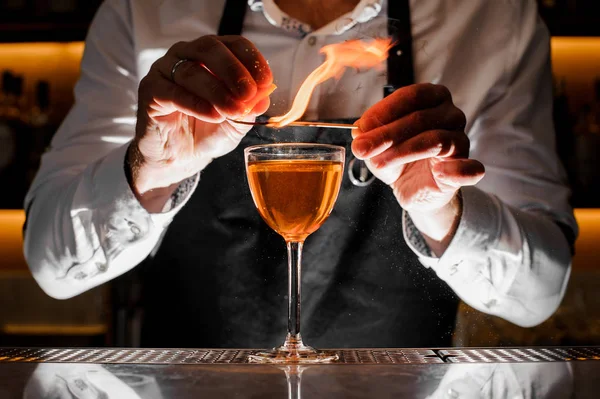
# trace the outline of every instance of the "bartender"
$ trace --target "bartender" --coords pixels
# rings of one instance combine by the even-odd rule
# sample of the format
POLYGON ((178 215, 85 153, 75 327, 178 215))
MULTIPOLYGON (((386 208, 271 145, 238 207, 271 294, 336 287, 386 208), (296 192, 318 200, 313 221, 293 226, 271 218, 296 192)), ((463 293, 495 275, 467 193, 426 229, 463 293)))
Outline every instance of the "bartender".
POLYGON ((554 147, 548 32, 538 16, 535 2, 360 0, 249 0, 145 1, 107 0, 99 9, 88 35, 73 107, 57 133, 26 198, 25 254, 31 271, 42 289, 53 298, 69 298, 117 277, 142 262, 144 310, 142 345, 158 347, 266 347, 278 344, 285 327, 286 259, 283 240, 260 219, 247 188, 242 150, 249 145, 288 141, 302 141, 337 144, 347 147, 346 175, 331 218, 306 241, 303 259, 303 337, 319 347, 396 347, 449 345, 459 298, 477 309, 526 327, 540 324, 556 310, 563 296, 570 272, 571 248, 577 229, 568 201, 569 191, 554 147), (227 121, 285 114, 301 82, 322 62, 320 47, 347 40, 391 36, 396 41, 384 70, 348 71, 338 80, 330 78, 315 90, 303 120, 354 122, 359 128, 354 132, 312 128, 257 129, 227 121), (278 87, 269 97, 257 97, 273 80, 278 87))

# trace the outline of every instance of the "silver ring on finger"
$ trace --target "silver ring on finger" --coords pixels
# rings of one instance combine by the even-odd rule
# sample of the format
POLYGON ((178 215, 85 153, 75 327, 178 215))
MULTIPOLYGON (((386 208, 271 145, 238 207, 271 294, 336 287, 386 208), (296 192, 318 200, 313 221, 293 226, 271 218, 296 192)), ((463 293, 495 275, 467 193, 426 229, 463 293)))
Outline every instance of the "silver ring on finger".
POLYGON ((171 70, 171 75, 170 75, 172 83, 173 82, 175 82, 175 74, 178 67, 185 62, 189 61, 187 60, 189 59, 180 59, 174 64, 171 70))
POLYGON ((356 158, 352 157, 352 158, 348 165, 348 174, 349 178, 353 185, 360 187, 365 187, 370 185, 374 181, 376 177, 370 172, 365 162, 356 158), (359 175, 357 178, 355 175, 355 165, 357 165, 359 170, 359 175))

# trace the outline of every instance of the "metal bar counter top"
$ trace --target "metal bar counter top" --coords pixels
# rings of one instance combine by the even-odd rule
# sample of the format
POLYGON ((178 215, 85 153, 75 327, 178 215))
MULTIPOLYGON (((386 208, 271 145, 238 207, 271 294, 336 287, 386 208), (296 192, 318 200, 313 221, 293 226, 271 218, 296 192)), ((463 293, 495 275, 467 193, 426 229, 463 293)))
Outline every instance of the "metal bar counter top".
POLYGON ((0 348, 0 398, 108 398, 112 399, 225 398, 498 398, 600 398, 600 347, 532 347, 526 348, 375 349, 338 349, 339 362, 321 365, 280 365, 250 364, 247 357, 255 350, 235 349, 168 349, 0 348))

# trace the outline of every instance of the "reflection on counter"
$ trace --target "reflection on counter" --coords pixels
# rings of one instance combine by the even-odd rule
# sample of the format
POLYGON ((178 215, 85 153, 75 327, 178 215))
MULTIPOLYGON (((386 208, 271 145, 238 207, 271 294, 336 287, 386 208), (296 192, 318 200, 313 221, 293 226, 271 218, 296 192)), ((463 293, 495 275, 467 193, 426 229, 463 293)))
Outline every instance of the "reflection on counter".
MULTIPOLYGON (((7 392, 7 398, 41 399, 62 398, 144 399, 181 398, 222 398, 226 397, 249 398, 263 397, 296 399, 317 397, 342 398, 407 397, 436 399, 447 398, 484 398, 495 399, 519 397, 545 399, 556 398, 587 397, 592 392, 586 389, 586 379, 591 380, 594 363, 583 365, 575 363, 555 362, 557 363, 485 364, 389 365, 385 366, 278 366, 263 365, 241 366, 172 366, 73 364, 27 364, 36 368, 21 388, 22 396, 18 391, 19 387, 7 392)), ((587 386, 594 386, 592 380, 587 386)), ((0 371, 0 381, 4 378, 0 371)))
POLYGON ((434 393, 427 398, 434 399, 457 398, 489 398, 493 399, 508 398, 572 398, 575 391, 570 363, 548 363, 546 364, 457 364, 451 365, 434 393))
POLYGON ((23 399, 84 398, 125 399, 163 399, 162 395, 154 377, 146 375, 119 372, 118 367, 109 365, 105 366, 94 364, 57 364, 47 363, 38 365, 24 389, 23 399))

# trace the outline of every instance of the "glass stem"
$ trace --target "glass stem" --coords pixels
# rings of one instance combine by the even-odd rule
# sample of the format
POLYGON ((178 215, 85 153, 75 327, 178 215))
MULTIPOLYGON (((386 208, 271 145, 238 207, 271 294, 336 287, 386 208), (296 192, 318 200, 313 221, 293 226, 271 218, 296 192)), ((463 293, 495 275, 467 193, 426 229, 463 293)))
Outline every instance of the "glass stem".
POLYGON ((302 399, 301 388, 301 380, 303 369, 296 366, 289 366, 284 370, 286 377, 288 388, 288 399, 302 399))
POLYGON ((296 348, 303 346, 300 334, 301 316, 301 262, 303 242, 287 242, 288 260, 288 332, 284 346, 289 349, 296 348))

